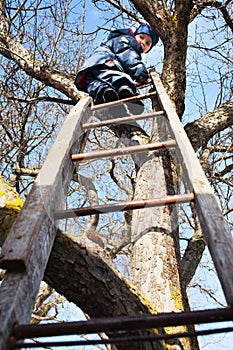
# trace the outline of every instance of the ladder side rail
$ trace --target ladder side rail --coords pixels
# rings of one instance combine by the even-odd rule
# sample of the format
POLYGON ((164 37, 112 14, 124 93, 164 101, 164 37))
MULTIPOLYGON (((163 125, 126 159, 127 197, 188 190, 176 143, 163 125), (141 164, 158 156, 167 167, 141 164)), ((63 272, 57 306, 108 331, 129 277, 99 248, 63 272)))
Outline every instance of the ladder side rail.
POLYGON ((198 159, 184 129, 172 103, 165 90, 158 75, 155 71, 151 71, 151 77, 157 92, 159 102, 164 110, 177 143, 177 149, 180 156, 181 163, 188 177, 188 181, 191 185, 195 196, 195 204, 203 233, 221 283, 228 305, 233 305, 233 240, 230 229, 225 220, 220 209, 213 191, 206 177, 198 159))
MULTIPOLYGON (((6 272, 2 283, 0 287, 0 347, 1 350, 5 350, 11 348, 9 345, 10 337, 12 330, 15 325, 25 324, 29 324, 35 302, 40 286, 40 284, 43 278, 45 268, 47 263, 44 263, 47 261, 41 253, 37 251, 37 254, 33 254, 29 260, 27 270, 26 272, 6 272)), ((55 236, 55 227, 50 226, 49 229, 39 231, 38 238, 43 242, 43 236, 50 236, 47 240, 46 249, 53 243, 51 237, 55 236)), ((38 250, 45 251, 45 246, 41 244, 38 250)))
POLYGON ((88 107, 92 101, 90 96, 81 100, 71 111, 67 117, 43 166, 24 205, 10 231, 2 249, 1 267, 7 270, 0 288, 0 349, 7 348, 8 338, 12 330, 13 324, 20 324, 29 322, 34 304, 53 244, 56 233, 56 229, 53 219, 54 211, 62 207, 62 203, 65 203, 66 194, 65 192, 73 175, 74 169, 74 165, 70 158, 71 149, 75 148, 75 152, 80 147, 83 134, 81 123, 83 122, 82 118, 88 118, 88 107))
MULTIPOLYGON (((10 231, 3 245, 0 263, 1 268, 13 271, 22 270, 27 267, 27 262, 35 250, 38 243, 37 236, 41 226, 44 227, 43 222, 49 217, 51 226, 53 222, 54 211, 64 206, 68 186, 72 178, 75 166, 71 160, 70 153, 74 151, 79 151, 80 144, 84 133, 81 124, 85 118, 88 118, 88 107, 92 101, 89 96, 79 102, 71 111, 67 117, 56 139, 54 144, 47 157, 36 179, 31 191, 24 205, 10 231)), ((45 234, 45 240, 47 239, 45 234)))

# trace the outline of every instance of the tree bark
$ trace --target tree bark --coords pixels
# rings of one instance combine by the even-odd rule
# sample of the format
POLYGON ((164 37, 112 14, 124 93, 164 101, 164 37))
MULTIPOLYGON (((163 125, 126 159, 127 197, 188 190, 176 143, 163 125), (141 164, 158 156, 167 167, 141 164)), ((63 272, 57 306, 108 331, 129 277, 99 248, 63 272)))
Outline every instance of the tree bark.
POLYGON ((23 205, 23 201, 13 187, 9 186, 9 185, 0 175, 0 246, 2 245, 12 225, 16 218, 18 213, 21 209, 23 205))
POLYGON ((216 134, 233 125, 233 102, 229 101, 220 107, 211 112, 208 113, 193 122, 186 124, 185 130, 195 151, 196 151, 201 147, 205 148, 210 139, 216 134))
POLYGON ((184 96, 186 88, 186 70, 187 40, 188 26, 191 12, 193 5, 193 1, 190 0, 186 1, 176 1, 173 13, 166 8, 165 5, 161 5, 158 1, 151 0, 147 1, 143 0, 132 0, 135 7, 142 15, 145 19, 154 29, 158 34, 164 45, 164 56, 162 76, 162 81, 171 99, 175 104, 179 116, 182 117, 184 110, 184 96))
MULTIPOLYGON (((160 312, 175 311, 183 311, 188 309, 186 292, 182 287, 180 279, 180 261, 178 231, 177 211, 175 206, 165 206, 163 207, 151 208, 140 210, 134 210, 132 217, 132 236, 131 273, 132 281, 143 294, 154 304, 156 311, 160 312)), ((167 150, 158 154, 143 165, 140 170, 136 182, 135 199, 147 199, 174 194, 177 181, 172 165, 171 156, 167 150)), ((154 129, 153 134, 156 141, 162 141, 166 136, 166 126, 164 120, 157 118, 154 124, 154 129)), ((198 345, 195 340, 187 339, 180 339, 171 343, 171 349, 198 349, 198 345)), ((167 332, 171 333, 178 330, 171 327, 167 332)), ((187 327, 179 327, 179 331, 185 331, 187 327)))
MULTIPOLYGON (((118 316, 147 314, 154 313, 154 308, 146 298, 116 270, 106 252, 97 245, 85 238, 79 242, 71 235, 58 232, 55 242, 45 273, 44 280, 58 292, 77 305, 92 318, 105 317, 114 317, 118 316)), ((121 344, 117 345, 117 349, 124 349, 128 346, 140 350, 164 350, 165 346, 163 342, 157 342, 121 344)), ((137 331, 134 335, 154 335, 153 331, 137 331)), ((124 336, 133 334, 125 332, 124 336)), ((108 336, 114 336, 111 332, 108 336)))

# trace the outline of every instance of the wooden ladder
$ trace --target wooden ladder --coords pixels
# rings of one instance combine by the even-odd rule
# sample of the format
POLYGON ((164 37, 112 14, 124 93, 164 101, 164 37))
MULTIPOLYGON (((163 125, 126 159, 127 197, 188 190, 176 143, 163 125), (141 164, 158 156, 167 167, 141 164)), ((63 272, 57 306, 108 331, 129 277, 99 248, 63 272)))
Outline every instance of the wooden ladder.
MULTIPOLYGON (((139 97, 134 97, 97 106, 92 106, 92 100, 89 96, 81 100, 71 111, 66 119, 21 211, 12 227, 2 248, 0 267, 7 271, 0 287, 0 350, 8 348, 10 336, 20 332, 26 339, 30 326, 37 330, 33 335, 42 334, 40 326, 28 325, 34 304, 53 244, 56 234, 56 219, 66 218, 125 210, 131 210, 168 204, 194 201, 202 230, 220 280, 224 292, 228 307, 219 311, 179 313, 174 313, 163 315, 150 315, 138 321, 135 327, 144 327, 149 324, 152 328, 179 324, 184 317, 186 324, 212 321, 233 320, 233 240, 229 229, 223 217, 211 188, 172 104, 157 74, 151 70, 151 81, 156 91, 139 96, 140 99, 153 97, 156 93, 162 111, 95 122, 90 122, 90 117, 94 111, 115 106, 120 103, 133 102, 139 97), (95 159, 106 157, 160 149, 166 147, 175 147, 181 164, 192 190, 186 194, 143 200, 134 200, 111 204, 64 210, 68 187, 72 179, 77 161, 95 159), (119 124, 158 116, 162 115, 168 120, 174 139, 167 141, 89 153, 82 153, 84 136, 90 129, 113 124, 119 124)), ((98 332, 107 330, 101 327, 101 320, 90 330, 98 332)), ((116 329, 129 320, 125 319, 115 320, 116 329)), ((82 322, 82 334, 85 330, 85 324, 90 325, 91 321, 82 322)), ((76 333, 79 330, 77 321, 76 333)))

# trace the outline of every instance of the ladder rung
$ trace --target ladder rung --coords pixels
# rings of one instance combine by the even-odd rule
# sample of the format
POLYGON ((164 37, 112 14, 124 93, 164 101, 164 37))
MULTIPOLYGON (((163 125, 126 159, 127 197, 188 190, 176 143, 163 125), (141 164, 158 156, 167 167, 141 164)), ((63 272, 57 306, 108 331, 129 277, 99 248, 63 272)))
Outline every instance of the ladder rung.
POLYGON ((185 324, 186 325, 202 324, 215 322, 232 321, 233 308, 220 308, 218 309, 213 309, 189 311, 177 312, 169 312, 151 315, 146 314, 125 316, 98 318, 89 320, 68 322, 36 324, 19 324, 14 327, 12 335, 16 340, 22 339, 44 337, 48 337, 69 335, 98 333, 112 331, 116 332, 130 330, 138 330, 156 328, 169 327, 173 326, 174 327, 185 324))
POLYGON ((159 142, 146 144, 144 145, 131 146, 123 148, 119 148, 112 150, 113 149, 110 150, 98 151, 90 153, 81 153, 72 155, 71 158, 74 161, 90 160, 107 157, 112 156, 122 155, 135 153, 140 152, 146 152, 157 149, 169 147, 174 147, 177 143, 173 140, 168 140, 170 141, 159 142))
POLYGON ((148 93, 134 96, 123 99, 110 102, 97 105, 92 106, 90 109, 91 111, 95 111, 103 108, 107 108, 112 106, 116 106, 116 105, 129 102, 133 102, 139 100, 150 98, 156 95, 157 94, 156 91, 155 91, 148 93))
POLYGON ((135 89, 139 90, 149 86, 153 86, 153 81, 154 80, 150 79, 145 83, 141 85, 135 87, 137 88, 135 89))
POLYGON ((161 197, 153 199, 143 200, 124 201, 111 204, 91 206, 82 208, 76 208, 56 211, 54 216, 54 220, 71 218, 75 217, 91 215, 105 213, 121 211, 131 210, 161 206, 168 204, 182 203, 189 202, 194 200, 194 193, 190 193, 182 195, 172 195, 165 197, 161 197))
POLYGON ((139 120, 146 119, 158 116, 160 116, 164 115, 164 112, 162 111, 156 111, 158 112, 153 112, 145 114, 136 115, 132 115, 124 117, 112 119, 110 119, 102 121, 90 123, 87 123, 83 124, 83 128, 86 129, 96 128, 101 126, 105 126, 115 124, 121 124, 127 122, 139 120))

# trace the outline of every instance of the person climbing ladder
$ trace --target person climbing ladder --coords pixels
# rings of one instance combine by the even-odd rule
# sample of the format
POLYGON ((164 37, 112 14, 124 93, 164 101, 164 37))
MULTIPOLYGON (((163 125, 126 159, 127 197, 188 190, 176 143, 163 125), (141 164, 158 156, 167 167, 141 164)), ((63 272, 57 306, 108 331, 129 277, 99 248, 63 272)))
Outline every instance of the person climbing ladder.
MULTIPOLYGON (((149 75, 141 56, 142 53, 148 53, 157 43, 159 39, 155 31, 147 24, 142 24, 134 31, 131 29, 118 29, 113 31, 108 35, 107 40, 101 43, 87 60, 77 74, 75 80, 75 84, 78 89, 87 93, 93 98, 94 104, 98 104, 110 102, 136 95, 136 87, 141 85, 147 81, 149 75)), ((131 114, 139 114, 143 112, 144 106, 141 100, 128 105, 131 114)))

